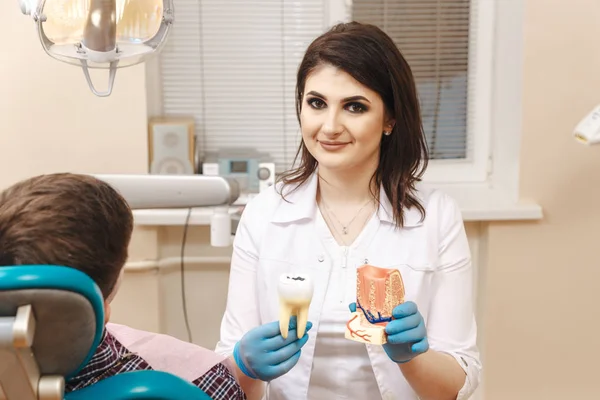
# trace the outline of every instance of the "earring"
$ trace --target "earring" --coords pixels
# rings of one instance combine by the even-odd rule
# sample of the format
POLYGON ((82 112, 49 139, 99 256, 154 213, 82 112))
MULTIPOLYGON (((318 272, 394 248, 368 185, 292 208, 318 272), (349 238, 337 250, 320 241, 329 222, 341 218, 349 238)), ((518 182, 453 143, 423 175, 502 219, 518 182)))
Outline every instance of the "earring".
POLYGON ((387 136, 391 135, 391 131, 384 131, 383 134, 387 136))

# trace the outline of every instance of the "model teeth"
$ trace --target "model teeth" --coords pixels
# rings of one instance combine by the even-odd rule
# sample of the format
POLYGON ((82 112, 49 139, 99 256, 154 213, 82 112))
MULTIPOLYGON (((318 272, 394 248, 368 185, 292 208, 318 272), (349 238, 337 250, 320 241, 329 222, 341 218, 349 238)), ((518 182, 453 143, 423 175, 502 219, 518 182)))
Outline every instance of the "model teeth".
POLYGON ((291 275, 285 274, 280 277, 278 286, 278 290, 280 302, 280 316, 279 320, 281 333, 284 338, 287 338, 290 318, 295 315, 297 318, 297 334, 298 340, 304 336, 308 319, 308 313, 314 290, 313 284, 310 278, 306 275, 291 275))
POLYGON ((352 315, 346 326, 345 337, 358 342, 382 345, 388 342, 385 332, 385 327, 392 318, 392 312, 394 307, 404 302, 405 291, 402 277, 398 269, 392 269, 380 268, 367 264, 357 268, 357 284, 356 288, 357 298, 357 310, 352 315))

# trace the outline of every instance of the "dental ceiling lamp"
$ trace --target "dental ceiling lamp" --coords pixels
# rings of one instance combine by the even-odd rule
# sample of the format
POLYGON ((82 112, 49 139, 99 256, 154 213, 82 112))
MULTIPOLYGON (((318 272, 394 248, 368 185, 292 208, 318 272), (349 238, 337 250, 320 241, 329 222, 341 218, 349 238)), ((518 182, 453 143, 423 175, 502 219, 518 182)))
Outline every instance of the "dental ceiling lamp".
POLYGON ((600 143, 600 105, 598 105, 587 114, 577 125, 573 133, 576 140, 584 144, 589 145, 595 145, 600 143))
POLYGON ((53 58, 71 64, 81 66, 89 86, 94 94, 101 97, 111 96, 117 69, 132 66, 143 62, 150 56, 158 52, 168 37, 173 21, 173 0, 19 0, 21 11, 33 18, 43 48, 53 58), (103 92, 98 91, 93 84, 88 69, 107 69, 109 73, 108 89, 103 92))

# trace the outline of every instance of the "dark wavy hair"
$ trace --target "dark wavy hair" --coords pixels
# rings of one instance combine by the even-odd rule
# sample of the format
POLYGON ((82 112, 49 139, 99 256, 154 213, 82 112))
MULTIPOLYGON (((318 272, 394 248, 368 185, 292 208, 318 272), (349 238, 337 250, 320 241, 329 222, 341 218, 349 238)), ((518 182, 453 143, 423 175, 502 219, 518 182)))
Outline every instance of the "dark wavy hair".
MULTIPOLYGON (((307 78, 320 65, 331 65, 344 71, 365 86, 379 94, 390 117, 396 121, 390 136, 382 135, 379 164, 372 178, 377 188, 382 186, 393 207, 394 221, 399 228, 404 224, 404 209, 416 207, 424 220, 425 210, 416 196, 415 183, 420 181, 427 166, 428 156, 428 149, 422 125, 420 107, 414 78, 410 67, 391 38, 379 28, 373 25, 354 22, 337 24, 313 41, 307 49, 297 73, 296 96, 296 111, 299 124, 304 89, 307 78)), ((300 185, 306 182, 317 168, 317 161, 308 150, 302 141, 297 151, 294 166, 300 157, 299 166, 281 174, 278 181, 283 182, 282 187, 292 184, 300 185)), ((379 191, 372 196, 378 197, 379 191)))

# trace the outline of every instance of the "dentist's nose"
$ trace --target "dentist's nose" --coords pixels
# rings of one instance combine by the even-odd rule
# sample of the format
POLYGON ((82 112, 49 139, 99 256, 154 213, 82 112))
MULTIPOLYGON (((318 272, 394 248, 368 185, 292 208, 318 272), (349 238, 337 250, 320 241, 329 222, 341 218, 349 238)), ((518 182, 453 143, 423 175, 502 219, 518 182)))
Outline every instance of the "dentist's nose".
POLYGON ((338 111, 333 109, 329 109, 325 118, 322 128, 322 133, 327 136, 334 137, 340 134, 343 130, 343 126, 340 120, 340 116, 338 111))

